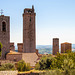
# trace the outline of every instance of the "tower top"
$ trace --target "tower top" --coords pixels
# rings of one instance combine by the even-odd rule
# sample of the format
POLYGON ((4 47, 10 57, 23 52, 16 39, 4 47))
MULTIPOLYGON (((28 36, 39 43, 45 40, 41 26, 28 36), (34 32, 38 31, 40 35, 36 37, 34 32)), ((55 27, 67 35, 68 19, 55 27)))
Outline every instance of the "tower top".
POLYGON ((53 38, 53 40, 59 40, 59 38, 53 38))
POLYGON ((3 9, 0 10, 1 15, 3 15, 3 9))
POLYGON ((34 9, 34 5, 32 5, 32 9, 34 9))
POLYGON ((34 13, 34 6, 32 4, 32 8, 26 8, 24 9, 24 13, 34 13))

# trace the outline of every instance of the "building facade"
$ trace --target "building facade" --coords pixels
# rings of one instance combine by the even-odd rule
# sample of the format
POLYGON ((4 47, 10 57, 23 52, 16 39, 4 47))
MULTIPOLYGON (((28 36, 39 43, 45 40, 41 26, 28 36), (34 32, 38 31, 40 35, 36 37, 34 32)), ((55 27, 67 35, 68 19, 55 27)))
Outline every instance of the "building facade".
POLYGON ((57 54, 57 51, 59 54, 59 38, 53 38, 53 55, 57 54))
POLYGON ((64 42, 66 43, 62 43, 61 46, 61 53, 65 53, 69 50, 72 51, 72 44, 70 43, 64 42))
POLYGON ((24 9, 23 18, 23 52, 26 53, 32 53, 36 52, 35 47, 36 49, 36 43, 35 39, 36 41, 35 36, 35 19, 36 13, 34 11, 34 7, 32 5, 32 9, 26 8, 28 9, 24 9))
POLYGON ((6 54, 9 53, 10 49, 10 17, 8 16, 1 15, 0 18, 0 42, 1 42, 3 46, 1 50, 2 50, 2 59, 5 59, 6 58, 6 54))

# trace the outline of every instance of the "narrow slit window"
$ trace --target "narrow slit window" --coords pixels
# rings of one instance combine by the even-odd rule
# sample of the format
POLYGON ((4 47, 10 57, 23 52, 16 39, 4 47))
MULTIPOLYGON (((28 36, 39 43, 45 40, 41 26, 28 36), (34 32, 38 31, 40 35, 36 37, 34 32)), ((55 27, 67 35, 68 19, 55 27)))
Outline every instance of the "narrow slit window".
POLYGON ((30 23, 31 21, 31 16, 30 18, 30 23))
POLYGON ((2 22, 2 31, 5 32, 6 32, 6 23, 4 22, 2 22))

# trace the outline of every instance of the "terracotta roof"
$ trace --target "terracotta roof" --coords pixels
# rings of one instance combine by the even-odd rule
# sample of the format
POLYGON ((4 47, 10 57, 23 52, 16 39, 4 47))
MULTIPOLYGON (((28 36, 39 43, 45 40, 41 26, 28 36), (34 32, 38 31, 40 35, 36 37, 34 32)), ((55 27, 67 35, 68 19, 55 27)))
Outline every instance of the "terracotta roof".
POLYGON ((22 58, 26 63, 30 63, 31 66, 35 66, 36 62, 38 58, 37 54, 35 53, 22 53, 22 58))
POLYGON ((21 54, 21 53, 10 50, 10 53, 7 54, 21 54))
POLYGON ((72 43, 65 42, 63 43, 60 44, 70 44, 72 43))

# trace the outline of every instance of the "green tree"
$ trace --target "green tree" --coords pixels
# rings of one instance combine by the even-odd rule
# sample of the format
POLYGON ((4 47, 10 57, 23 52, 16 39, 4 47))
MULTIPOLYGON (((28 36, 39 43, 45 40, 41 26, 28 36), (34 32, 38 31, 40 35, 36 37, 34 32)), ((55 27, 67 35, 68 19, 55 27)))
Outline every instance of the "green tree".
POLYGON ((72 59, 66 58, 66 60, 65 58, 62 66, 62 68, 65 72, 64 75, 70 75, 70 72, 73 68, 74 70, 74 63, 72 59))
POLYGON ((1 53, 2 53, 1 49, 3 46, 1 42, 0 43, 0 56, 1 58, 1 53))
POLYGON ((61 69, 61 67, 63 63, 65 58, 67 58, 67 54, 62 53, 64 54, 62 54, 58 53, 55 58, 57 61, 56 60, 56 65, 58 69, 61 69))
POLYGON ((39 63, 36 64, 35 69, 43 70, 47 69, 51 69, 53 66, 54 68, 53 64, 54 66, 53 61, 55 61, 55 58, 50 55, 46 55, 44 56, 43 56, 39 62, 39 63))
POLYGON ((17 65, 17 70, 20 71, 27 71, 31 69, 30 64, 27 63, 27 64, 22 60, 20 60, 17 65))
POLYGON ((4 63, 1 67, 0 65, 0 71, 7 70, 15 70, 16 69, 14 65, 15 64, 7 63, 5 65, 4 63))

